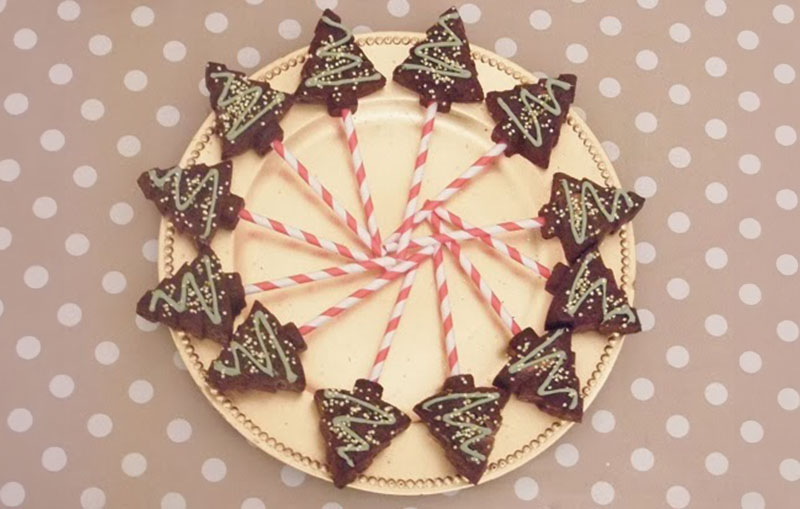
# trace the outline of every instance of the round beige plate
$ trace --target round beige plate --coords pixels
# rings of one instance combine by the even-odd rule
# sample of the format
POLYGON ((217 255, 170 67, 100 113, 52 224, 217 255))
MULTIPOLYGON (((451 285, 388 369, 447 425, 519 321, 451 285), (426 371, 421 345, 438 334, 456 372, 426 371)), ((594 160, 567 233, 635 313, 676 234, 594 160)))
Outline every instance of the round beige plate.
MULTIPOLYGON (((195 381, 211 403, 235 429, 268 454, 311 475, 328 479, 312 394, 319 387, 351 388, 355 380, 368 374, 399 286, 399 279, 378 294, 307 337, 309 348, 302 356, 309 385, 303 394, 250 392, 223 396, 206 386, 203 370, 221 349, 211 340, 200 340, 172 331, 173 338, 195 381)), ((546 172, 519 156, 503 158, 446 205, 449 209, 476 225, 534 216, 549 196, 553 172, 560 171, 609 185, 620 184, 596 137, 572 110, 546 172)), ((423 112, 416 95, 390 82, 382 91, 362 99, 354 116, 381 232, 387 237, 400 223, 417 149, 423 112)), ((438 390, 447 373, 430 260, 422 264, 382 378, 385 399, 413 416, 412 405, 438 390)), ((248 209, 356 248, 360 245, 273 152, 262 158, 251 151, 235 158, 233 191, 245 198, 248 209)), ((456 474, 424 426, 417 420, 350 486, 375 492, 412 495, 452 491, 469 485, 456 474)), ((329 117, 321 105, 295 105, 282 122, 286 145, 360 219, 361 209, 340 119, 329 117)), ((236 271, 249 283, 348 262, 242 221, 233 232, 220 231, 212 244, 227 271, 236 271)), ((510 336, 451 258, 446 254, 445 267, 450 287, 462 371, 473 374, 478 385, 488 385, 505 361, 505 348, 510 336)), ((455 105, 451 113, 437 115, 421 198, 433 196, 491 146, 490 134, 493 124, 483 104, 455 105)), ((503 420, 483 483, 490 481, 534 458, 564 434, 572 424, 557 420, 513 397, 503 412, 503 420)), ((464 250, 519 322, 541 332, 550 298, 541 279, 478 243, 464 243, 464 250)), ((301 324, 375 277, 374 272, 251 296, 262 301, 281 321, 301 324)), ((588 407, 604 382, 620 350, 622 340, 588 332, 574 337, 578 371, 588 407)), ((389 76, 421 33, 375 33, 356 37, 382 74, 389 76)), ((532 74, 486 50, 473 47, 480 79, 485 91, 500 90, 535 79, 532 74)), ((631 297, 635 266, 630 225, 601 245, 602 255, 631 297)), ((196 254, 191 243, 162 220, 160 235, 159 277, 168 276, 196 254)), ((280 90, 294 91, 306 52, 304 48, 276 61, 254 75, 280 90)), ((503 239, 550 267, 563 258, 558 240, 543 240, 537 231, 508 234, 503 239)), ((213 117, 208 117, 192 141, 180 164, 212 163, 220 160, 220 142, 211 132, 213 117)))

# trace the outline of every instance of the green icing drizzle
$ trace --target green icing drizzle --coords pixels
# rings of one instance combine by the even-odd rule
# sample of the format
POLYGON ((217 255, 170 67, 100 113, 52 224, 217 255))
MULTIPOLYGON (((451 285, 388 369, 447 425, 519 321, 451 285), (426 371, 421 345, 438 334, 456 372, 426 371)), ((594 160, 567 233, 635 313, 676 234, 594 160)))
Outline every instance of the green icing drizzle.
POLYGON ((497 103, 517 128, 522 132, 525 137, 533 146, 538 147, 542 146, 542 128, 538 117, 545 111, 556 117, 562 115, 562 109, 553 92, 553 85, 565 90, 569 90, 572 84, 556 79, 548 78, 544 81, 547 94, 538 96, 534 95, 525 88, 521 88, 520 97, 525 112, 530 116, 535 130, 535 134, 531 134, 530 129, 525 127, 523 123, 514 113, 505 101, 501 98, 497 98, 497 103))
POLYGON ((427 71, 442 76, 454 78, 467 79, 471 77, 472 73, 467 69, 463 67, 455 60, 450 61, 446 61, 431 55, 432 48, 456 48, 462 45, 463 41, 456 35, 446 22, 450 20, 459 18, 458 13, 450 13, 444 15, 439 18, 437 23, 442 27, 448 36, 448 40, 438 41, 430 41, 419 44, 414 50, 414 54, 422 60, 423 64, 405 63, 401 64, 402 69, 427 71))
POLYGON ((271 101, 259 107, 256 106, 264 93, 263 89, 255 85, 247 86, 247 82, 239 77, 232 71, 210 73, 211 78, 221 78, 225 80, 224 87, 217 101, 217 106, 227 110, 224 114, 233 119, 226 131, 225 136, 229 141, 233 141, 244 132, 264 115, 282 103, 286 97, 283 93, 276 91, 271 101), (226 109, 231 105, 237 105, 238 111, 230 112, 226 109), (255 113, 251 114, 252 108, 258 108, 255 113), (231 91, 233 83, 236 89, 231 91), (245 118, 250 115, 249 119, 245 118))
POLYGON ((553 364, 545 380, 541 383, 537 389, 537 394, 544 397, 552 394, 565 393, 571 398, 571 402, 569 406, 570 411, 578 405, 578 392, 573 389, 568 387, 564 387, 551 390, 549 387, 555 377, 568 359, 567 353, 563 350, 557 350, 548 354, 537 357, 560 337, 564 334, 565 329, 558 329, 551 334, 546 340, 510 366, 509 371, 510 374, 515 374, 526 368, 540 364, 545 364, 552 359, 553 364))
POLYGON ((219 310, 218 297, 214 281, 215 276, 212 270, 210 257, 206 254, 201 260, 205 271, 211 296, 210 304, 206 299, 194 274, 190 272, 184 273, 181 282, 181 290, 180 299, 176 301, 172 297, 162 290, 158 288, 152 292, 149 308, 151 312, 155 311, 159 301, 162 300, 170 307, 178 312, 182 312, 186 310, 188 306, 188 301, 189 291, 194 292, 197 301, 212 323, 218 325, 223 321, 219 310))
POLYGON ((352 40, 352 32, 345 26, 323 15, 321 19, 325 24, 343 31, 344 35, 340 38, 322 46, 315 51, 316 56, 325 60, 330 59, 344 59, 349 63, 324 70, 307 78, 304 83, 306 87, 334 87, 342 85, 348 85, 371 81, 381 80, 381 75, 376 71, 372 74, 350 78, 326 79, 331 76, 338 75, 361 66, 364 60, 359 56, 345 50, 344 46, 352 40))
POLYGON ((207 216, 204 233, 200 237, 205 238, 209 236, 212 229, 216 204, 218 198, 219 178, 219 171, 215 168, 210 168, 200 181, 193 189, 191 187, 185 198, 182 202, 180 188, 183 169, 179 167, 174 167, 167 172, 163 177, 159 177, 156 170, 149 171, 148 174, 153 184, 160 189, 164 189, 166 183, 173 179, 173 192, 175 208, 179 211, 184 211, 194 204, 200 191, 206 186, 207 182, 212 181, 212 191, 208 210, 206 212, 207 216))
POLYGON ((348 394, 333 390, 327 389, 323 393, 325 398, 332 399, 339 399, 351 402, 368 409, 380 416, 380 420, 367 419, 363 417, 356 417, 348 415, 341 415, 337 416, 332 419, 332 426, 345 433, 351 440, 345 445, 337 447, 337 454, 346 461, 350 467, 354 467, 354 463, 348 453, 353 452, 362 452, 370 450, 370 444, 350 427, 353 424, 363 424, 375 426, 389 426, 394 425, 397 421, 394 415, 375 405, 348 394))
POLYGON ((229 367, 222 361, 218 360, 214 362, 213 368, 224 375, 229 376, 236 376, 242 374, 240 359, 240 355, 246 358, 263 373, 274 378, 277 374, 266 345, 265 329, 270 343, 278 355, 286 373, 286 379, 290 382, 296 381, 298 377, 292 370, 288 358, 279 341, 276 333, 266 314, 259 310, 254 313, 253 318, 254 329, 260 350, 259 355, 249 350, 244 345, 232 340, 228 348, 233 355, 234 365, 229 367))
POLYGON ((576 295, 577 288, 583 279, 585 273, 588 269, 588 264, 600 255, 595 250, 587 254, 583 260, 579 268, 568 294, 566 310, 570 316, 574 316, 577 311, 589 295, 593 293, 597 288, 601 289, 601 303, 604 322, 618 315, 626 315, 629 323, 636 323, 636 316, 627 304, 608 310, 607 291, 608 282, 606 278, 599 278, 592 282, 587 286, 584 284, 580 292, 576 295))
MULTIPOLYGON (((428 410, 433 406, 439 403, 456 399, 462 399, 470 402, 465 406, 456 408, 447 413, 443 417, 443 421, 450 426, 454 426, 466 432, 461 436, 468 436, 467 440, 462 440, 459 445, 459 449, 474 461, 478 462, 486 460, 486 456, 470 447, 473 443, 477 442, 491 434, 491 429, 471 422, 464 422, 455 420, 467 411, 482 405, 499 399, 501 395, 497 392, 492 392, 488 393, 480 392, 475 392, 471 393, 453 393, 433 398, 423 403, 422 408, 428 410)), ((455 437, 456 439, 461 432, 456 432, 455 437)))
POLYGON ((628 193, 620 189, 615 188, 610 210, 605 207, 594 184, 589 181, 582 181, 580 188, 580 213, 577 215, 573 205, 569 185, 565 178, 561 182, 567 203, 570 220, 569 221, 573 237, 578 244, 582 244, 587 238, 586 232, 588 223, 587 201, 590 194, 596 206, 609 222, 612 222, 618 218, 619 206, 620 202, 624 200, 627 207, 631 207, 635 204, 628 193))

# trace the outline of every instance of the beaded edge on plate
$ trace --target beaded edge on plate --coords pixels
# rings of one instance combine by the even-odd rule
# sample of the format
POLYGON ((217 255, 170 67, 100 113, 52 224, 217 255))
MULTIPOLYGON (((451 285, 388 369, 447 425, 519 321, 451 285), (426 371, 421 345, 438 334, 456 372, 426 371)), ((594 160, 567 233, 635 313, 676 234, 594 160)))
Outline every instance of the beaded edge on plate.
MULTIPOLYGON (((234 420, 244 426, 252 436, 251 441, 260 442, 281 455, 290 457, 308 467, 323 473, 329 473, 325 464, 290 448, 267 433, 254 423, 225 396, 214 388, 210 387, 205 379, 205 367, 196 353, 190 336, 182 332, 177 332, 178 337, 191 363, 190 367, 200 373, 204 383, 204 388, 228 414, 234 420)), ((437 488, 453 486, 468 486, 468 481, 461 476, 453 475, 442 477, 415 479, 400 479, 360 474, 354 484, 374 487, 407 489, 420 488, 437 488)), ((556 431, 566 424, 564 420, 555 420, 541 433, 522 447, 504 457, 491 462, 486 469, 490 473, 513 464, 535 449, 543 445, 556 431)), ((576 120, 571 109, 567 116, 567 124, 578 136, 588 150, 606 186, 612 185, 610 172, 601 158, 597 149, 576 120)), ((606 366, 611 354, 618 347, 620 336, 617 332, 608 337, 599 362, 581 390, 584 399, 591 394, 606 366)), ((381 45, 408 45, 418 43, 421 38, 408 36, 357 36, 357 43, 364 46, 381 45)), ((630 290, 630 263, 626 224, 619 229, 622 261, 620 281, 623 290, 630 290)), ((473 50, 472 55, 474 59, 503 72, 523 84, 530 83, 519 71, 511 69, 495 57, 473 50)), ((253 76, 257 79, 268 81, 284 72, 305 62, 307 54, 289 58, 268 68, 262 73, 253 76)), ((164 267, 167 278, 174 274, 174 237, 176 232, 173 224, 167 220, 164 250, 164 267)), ((194 165, 213 134, 213 123, 202 135, 186 161, 187 165, 194 165)))

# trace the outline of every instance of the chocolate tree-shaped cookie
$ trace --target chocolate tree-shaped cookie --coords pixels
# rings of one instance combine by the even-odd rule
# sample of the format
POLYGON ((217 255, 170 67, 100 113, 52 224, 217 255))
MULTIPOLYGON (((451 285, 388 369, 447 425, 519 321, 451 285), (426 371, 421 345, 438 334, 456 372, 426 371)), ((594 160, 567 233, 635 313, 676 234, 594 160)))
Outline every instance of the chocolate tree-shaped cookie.
POLYGON ((639 332, 642 327, 635 309, 630 306, 625 292, 618 287, 612 271, 605 266, 599 253, 595 248, 587 252, 570 266, 559 263, 554 267, 545 289, 554 296, 546 317, 545 325, 548 330, 569 326, 575 332, 587 330, 596 330, 604 334, 617 333, 623 334, 639 332))
POLYGON ((204 244, 210 242, 218 227, 233 229, 238 221, 238 213, 244 206, 243 198, 230 193, 232 162, 224 161, 211 166, 201 164, 185 168, 175 167, 168 169, 152 169, 141 174, 137 181, 146 198, 154 202, 161 214, 169 218, 179 232, 191 235, 197 243, 204 244))
POLYGON ((206 68, 206 85, 210 94, 211 105, 216 114, 216 130, 222 141, 222 158, 227 159, 253 148, 258 154, 263 155, 269 151, 272 141, 283 139, 283 132, 278 122, 291 106, 293 99, 291 95, 271 88, 268 83, 248 79, 243 73, 230 70, 223 64, 209 62, 206 68))
POLYGON ((575 100, 576 76, 569 74, 563 74, 556 78, 543 78, 532 84, 516 86, 510 90, 488 93, 486 103, 492 117, 497 123, 492 133, 492 140, 508 144, 505 154, 509 156, 518 153, 541 168, 548 169, 551 152, 558 142, 561 126, 566 118, 570 104, 575 100))
POLYGON ((386 79, 376 69, 354 40, 351 30, 341 23, 341 18, 330 9, 326 9, 316 26, 314 36, 309 48, 309 55, 302 69, 300 84, 294 95, 299 102, 326 103, 330 115, 338 117, 343 109, 356 110, 359 98, 372 93, 386 85, 386 79))
POLYGON ((505 390, 495 387, 475 387, 472 374, 450 376, 445 381, 442 391, 418 403, 414 409, 444 450, 447 458, 457 471, 472 483, 477 484, 487 467, 488 459, 494 444, 494 437, 502 422, 501 410, 508 401, 508 394, 505 390))
POLYGON ((544 238, 559 237, 567 260, 571 262, 577 259, 580 255, 598 244, 606 234, 613 233, 622 225, 632 220, 644 204, 645 199, 633 192, 627 192, 618 188, 600 186, 585 178, 580 180, 560 172, 554 174, 551 192, 550 201, 541 208, 539 213, 546 221, 541 231, 544 238))
POLYGON ((583 414, 583 407, 579 380, 575 372, 575 355, 571 347, 571 330, 564 328, 548 331, 541 338, 529 326, 513 337, 508 348, 509 360, 495 378, 493 384, 515 394, 522 400, 536 404, 541 410, 562 419, 580 422, 583 414))
POLYGON ((463 23, 456 8, 450 8, 439 17, 436 24, 427 30, 425 39, 411 48, 407 59, 395 68, 393 78, 395 82, 416 92, 420 97, 420 103, 424 106, 431 102, 436 102, 439 111, 449 112, 452 102, 479 102, 483 100, 484 94, 477 77, 477 73, 463 23))
POLYGON ((273 392, 280 390, 302 391, 305 387, 305 376, 298 354, 306 349, 306 344, 295 325, 291 323, 281 325, 275 316, 256 300, 247 319, 239 325, 229 343, 223 348, 218 357, 208 368, 208 379, 211 384, 223 392, 230 390, 259 390, 273 392))
POLYGON ((160 322, 171 327, 188 333, 196 337, 213 339, 226 345, 232 331, 233 320, 245 306, 244 291, 239 274, 223 272, 220 261, 211 249, 206 246, 201 246, 198 256, 192 261, 181 266, 174 276, 163 279, 156 288, 145 293, 137 305, 137 313, 147 320, 160 322))
POLYGON ((321 389, 316 391, 314 398, 320 417, 320 430, 324 440, 327 452, 327 465, 330 471, 335 485, 341 488, 353 481, 362 472, 367 469, 375 457, 390 444, 391 440, 410 426, 410 419, 402 411, 381 399, 383 389, 380 384, 364 379, 357 379, 353 391, 334 389, 321 389))

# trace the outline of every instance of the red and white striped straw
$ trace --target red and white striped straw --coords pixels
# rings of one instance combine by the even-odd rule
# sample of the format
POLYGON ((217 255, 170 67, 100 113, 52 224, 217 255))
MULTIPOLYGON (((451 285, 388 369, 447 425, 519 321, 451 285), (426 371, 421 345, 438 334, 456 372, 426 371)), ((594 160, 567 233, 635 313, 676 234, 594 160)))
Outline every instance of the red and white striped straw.
POLYGON ((541 277, 546 279, 550 277, 550 269, 522 253, 518 249, 484 233, 482 229, 475 227, 457 215, 443 208, 439 207, 434 210, 434 214, 462 231, 473 234, 475 238, 481 241, 512 260, 528 268, 541 277))
POLYGON ((333 212, 351 231, 355 233, 365 246, 372 247, 372 240, 368 232, 355 218, 352 214, 348 211, 335 199, 330 191, 320 183, 318 179, 287 149, 280 140, 274 140, 271 145, 275 151, 287 164, 333 212))
POLYGON ((369 379, 374 382, 378 382, 383 371, 384 365, 392 344, 394 336, 398 328, 405 309, 406 303, 415 280, 418 269, 418 265, 407 272, 402 282, 400 289, 384 334, 370 372, 369 379))
MULTIPOLYGON (((463 230, 454 230, 447 232, 442 232, 427 236, 412 238, 409 241, 409 245, 416 248, 425 247, 451 241, 459 241, 477 239, 482 236, 493 236, 504 233, 536 229, 541 228, 544 222, 542 218, 530 218, 513 221, 510 221, 471 228, 467 231, 463 230)), ((399 252, 399 243, 393 243, 385 244, 386 251, 390 253, 399 252)))
POLYGON ((245 294, 249 295, 257 293, 296 286, 304 284, 353 274, 362 273, 371 270, 391 268, 400 261, 394 257, 387 256, 352 263, 344 265, 326 268, 316 271, 297 274, 281 278, 254 283, 245 285, 245 294))
MULTIPOLYGON (((470 181, 484 172, 498 157, 502 155, 507 146, 505 143, 497 143, 479 158, 458 177, 449 184, 438 194, 433 198, 427 201, 424 207, 415 214, 410 228, 412 229, 430 217, 433 209, 441 205, 466 186, 470 181)), ((393 234, 385 241, 388 243, 398 242, 400 235, 399 230, 393 234)))
POLYGON ((367 181, 363 159, 360 150, 352 112, 346 108, 341 111, 341 116, 345 132, 352 161, 352 168, 356 178, 358 186, 359 194, 363 207, 372 248, 373 253, 377 256, 384 254, 383 251, 381 237, 375 216, 374 205, 367 181))
POLYGON ((241 209, 239 213, 240 220, 241 219, 314 246, 332 253, 338 254, 354 260, 363 261, 367 261, 371 259, 369 255, 363 252, 349 248, 341 244, 318 236, 273 219, 262 216, 245 209, 241 209))
POLYGON ((355 291, 343 300, 327 309, 303 325, 299 329, 300 333, 305 336, 316 330, 321 326, 359 303, 418 265, 425 259, 431 255, 434 248, 429 248, 429 250, 423 250, 413 255, 407 260, 402 261, 363 287, 355 291))
POLYGON ((434 123, 438 108, 438 102, 430 102, 426 108, 415 166, 412 176, 407 202, 402 222, 398 232, 400 234, 399 249, 401 251, 407 247, 411 238, 413 218, 417 210, 418 201, 424 176, 430 141, 434 127, 434 123))
POLYGON ((449 376, 460 374, 460 370, 451 309, 449 298, 449 291, 443 261, 443 253, 440 245, 434 254, 433 259, 440 315, 444 334, 444 342, 449 370, 449 376))

